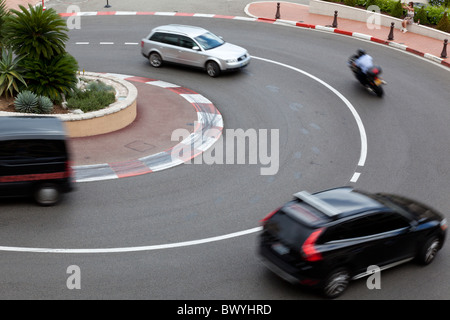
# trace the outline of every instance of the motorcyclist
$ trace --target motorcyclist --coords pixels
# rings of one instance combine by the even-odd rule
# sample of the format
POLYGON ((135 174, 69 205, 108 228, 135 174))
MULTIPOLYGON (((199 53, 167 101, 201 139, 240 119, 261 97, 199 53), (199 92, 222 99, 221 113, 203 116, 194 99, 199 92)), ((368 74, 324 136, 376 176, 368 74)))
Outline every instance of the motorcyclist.
POLYGON ((355 68, 356 66, 356 76, 360 82, 366 85, 368 84, 367 81, 367 71, 371 69, 373 66, 373 58, 369 55, 368 55, 364 49, 358 49, 356 55, 353 56, 352 63, 355 68))

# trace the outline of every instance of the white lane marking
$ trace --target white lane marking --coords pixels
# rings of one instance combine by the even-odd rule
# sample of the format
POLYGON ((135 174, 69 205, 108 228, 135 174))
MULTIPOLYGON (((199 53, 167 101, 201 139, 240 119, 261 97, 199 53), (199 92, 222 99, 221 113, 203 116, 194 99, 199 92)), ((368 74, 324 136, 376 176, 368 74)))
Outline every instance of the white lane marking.
POLYGON ((286 68, 290 69, 303 74, 318 82, 330 90, 342 100, 351 112, 357 124, 360 135, 361 143, 361 148, 360 157, 358 162, 358 166, 364 166, 367 156, 367 137, 365 129, 362 121, 358 113, 351 103, 340 92, 330 85, 322 80, 307 72, 292 66, 286 64, 271 60, 259 57, 252 56, 252 58, 282 66, 286 68))
POLYGON ((150 251, 182 247, 191 246, 225 240, 258 232, 262 230, 262 227, 256 227, 254 228, 219 236, 196 240, 168 244, 144 246, 133 247, 111 248, 87 249, 62 249, 42 248, 20 247, 14 247, 0 246, 0 251, 26 252, 31 253, 52 253, 75 254, 83 254, 114 253, 136 252, 143 251, 150 251))
POLYGON ((358 181, 359 178, 361 173, 357 172, 356 171, 350 180, 350 182, 354 183, 358 181))
POLYGON ((100 45, 112 45, 115 43, 113 42, 100 42, 100 45))

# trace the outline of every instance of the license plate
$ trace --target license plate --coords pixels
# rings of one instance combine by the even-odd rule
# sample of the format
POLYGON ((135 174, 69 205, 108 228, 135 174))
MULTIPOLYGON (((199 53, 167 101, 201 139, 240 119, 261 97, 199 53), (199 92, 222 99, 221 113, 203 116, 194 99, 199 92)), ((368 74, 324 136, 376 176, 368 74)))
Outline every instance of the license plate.
POLYGON ((280 243, 277 243, 272 245, 272 249, 278 253, 280 255, 284 255, 289 253, 289 248, 284 245, 280 243))
POLYGON ((382 84, 382 80, 381 80, 378 78, 377 77, 374 81, 377 86, 378 86, 382 84))

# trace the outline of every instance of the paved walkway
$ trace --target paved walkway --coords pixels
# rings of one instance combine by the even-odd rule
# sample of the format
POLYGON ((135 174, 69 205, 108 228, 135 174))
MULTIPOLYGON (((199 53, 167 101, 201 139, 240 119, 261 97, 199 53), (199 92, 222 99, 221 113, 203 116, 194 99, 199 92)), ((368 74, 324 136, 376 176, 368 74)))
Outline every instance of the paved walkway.
MULTIPOLYGON (((349 35, 353 33, 358 33, 368 35, 374 37, 373 41, 390 43, 388 42, 393 42, 407 47, 407 51, 413 52, 422 56, 429 54, 440 58, 443 48, 443 41, 410 32, 402 33, 398 28, 394 30, 394 41, 387 41, 390 31, 389 27, 380 26, 380 29, 369 29, 366 23, 342 18, 338 18, 337 32, 349 35)), ((280 19, 297 22, 297 25, 302 27, 315 26, 329 26, 333 24, 334 16, 327 16, 309 13, 309 7, 305 5, 281 2, 280 5, 280 19)), ((247 14, 255 17, 267 19, 274 19, 277 11, 277 2, 257 2, 249 4, 247 8, 247 14)), ((450 48, 447 49, 448 54, 444 64, 450 67, 450 48)))

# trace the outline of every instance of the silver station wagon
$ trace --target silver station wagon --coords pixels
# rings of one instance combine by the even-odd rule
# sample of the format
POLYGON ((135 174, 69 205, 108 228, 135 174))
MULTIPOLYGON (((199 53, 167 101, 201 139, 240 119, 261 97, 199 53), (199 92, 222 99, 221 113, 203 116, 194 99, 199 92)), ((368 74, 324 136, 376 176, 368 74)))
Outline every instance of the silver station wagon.
POLYGON ((149 61, 152 66, 158 68, 165 62, 180 64, 205 69, 210 77, 217 77, 221 72, 240 69, 248 65, 251 58, 246 49, 226 42, 220 37, 200 27, 172 24, 158 27, 152 30, 150 34, 141 41, 141 52, 149 61))

